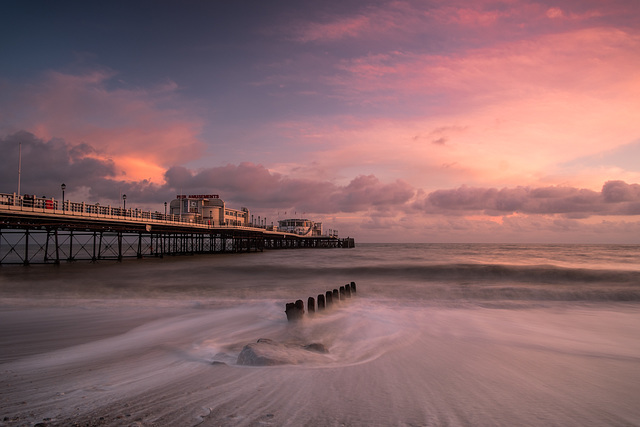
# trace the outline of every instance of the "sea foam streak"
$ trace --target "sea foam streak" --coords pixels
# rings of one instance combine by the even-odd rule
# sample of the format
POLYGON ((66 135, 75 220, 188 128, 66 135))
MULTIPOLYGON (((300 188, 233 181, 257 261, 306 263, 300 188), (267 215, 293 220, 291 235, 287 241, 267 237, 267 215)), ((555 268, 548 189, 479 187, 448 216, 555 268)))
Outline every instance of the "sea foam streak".
POLYGON ((594 247, 589 254, 584 246, 535 247, 467 246, 372 245, 349 250, 272 251, 259 254, 134 261, 125 263, 0 270, 0 344, 3 350, 0 368, 3 423, 9 425, 225 425, 632 425, 640 423, 640 346, 637 266, 627 261, 639 247, 594 247), (323 343, 329 353, 290 358, 291 364, 262 367, 236 365, 241 348, 262 338, 293 344, 323 343), (315 295, 353 280, 358 283, 358 294, 351 301, 297 323, 286 322, 284 302, 315 295), (582 254, 571 264, 571 254, 582 254))

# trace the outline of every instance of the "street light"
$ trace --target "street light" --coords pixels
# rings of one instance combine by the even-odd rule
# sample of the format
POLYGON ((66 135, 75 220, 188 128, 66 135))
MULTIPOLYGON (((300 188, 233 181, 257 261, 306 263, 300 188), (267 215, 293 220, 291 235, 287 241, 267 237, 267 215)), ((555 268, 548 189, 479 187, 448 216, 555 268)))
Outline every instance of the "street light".
POLYGON ((66 186, 63 182, 61 185, 62 195, 62 207, 63 213, 65 210, 65 192, 66 186))
POLYGON ((167 202, 164 202, 164 214, 166 218, 167 212, 167 202))
POLYGON ((125 212, 126 210, 126 194, 124 194, 122 195, 123 201, 123 205, 125 212))

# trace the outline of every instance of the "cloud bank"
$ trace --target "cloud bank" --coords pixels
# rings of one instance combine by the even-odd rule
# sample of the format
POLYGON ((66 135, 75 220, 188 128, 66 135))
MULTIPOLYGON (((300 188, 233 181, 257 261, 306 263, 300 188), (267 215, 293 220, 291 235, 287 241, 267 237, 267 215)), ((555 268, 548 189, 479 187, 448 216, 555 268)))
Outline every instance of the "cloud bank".
POLYGON ((420 207, 427 212, 455 214, 483 214, 493 216, 513 215, 517 213, 554 215, 559 214, 571 218, 586 218, 593 215, 640 215, 640 184, 628 184, 622 181, 607 181, 600 192, 584 189, 562 186, 553 186, 538 188, 480 188, 462 187, 450 190, 437 190, 428 195, 420 207))
POLYGON ((374 175, 358 175, 343 185, 324 180, 300 179, 273 172, 261 165, 248 162, 193 170, 179 165, 166 169, 162 185, 145 180, 127 181, 118 179, 113 162, 95 157, 97 150, 87 143, 71 144, 60 139, 44 140, 23 131, 0 139, 0 149, 7 154, 0 161, 0 180, 17 183, 17 163, 19 142, 22 148, 22 188, 24 193, 59 198, 59 183, 67 184, 67 198, 89 197, 85 202, 117 205, 123 192, 131 205, 152 210, 161 210, 162 203, 182 193, 217 193, 232 206, 246 206, 258 215, 303 216, 329 221, 355 235, 362 234, 371 238, 393 239, 394 233, 413 231, 422 238, 452 238, 472 232, 479 236, 513 236, 519 233, 582 232, 586 230, 618 230, 618 234, 639 225, 635 218, 630 222, 614 220, 618 216, 630 220, 640 215, 640 185, 616 180, 605 182, 600 191, 566 186, 485 188, 464 186, 428 192, 401 180, 383 182, 374 175), (613 218, 596 225, 588 218, 613 218))
POLYGON ((47 71, 37 83, 13 88, 5 95, 4 106, 11 106, 11 113, 1 116, 2 127, 8 130, 13 127, 29 130, 42 139, 64 138, 67 142, 78 145, 88 141, 93 147, 93 155, 112 162, 113 172, 123 179, 136 180, 147 178, 156 181, 160 180, 165 169, 172 164, 188 161, 202 154, 205 145, 198 138, 203 122, 178 106, 181 102, 177 94, 176 83, 168 82, 148 88, 127 88, 118 81, 116 72, 107 70, 95 70, 81 74, 71 74, 52 71, 47 71))

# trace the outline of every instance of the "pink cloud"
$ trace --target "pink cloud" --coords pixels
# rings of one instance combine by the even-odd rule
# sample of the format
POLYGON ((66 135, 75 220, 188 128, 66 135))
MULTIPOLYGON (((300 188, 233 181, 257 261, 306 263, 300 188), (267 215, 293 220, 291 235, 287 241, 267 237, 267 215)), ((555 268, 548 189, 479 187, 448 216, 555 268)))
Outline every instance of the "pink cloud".
POLYGON ((545 4, 533 1, 511 1, 498 4, 490 0, 469 2, 464 0, 431 2, 411 1, 393 1, 374 6, 364 7, 352 16, 323 16, 321 20, 295 24, 294 38, 301 42, 319 42, 328 43, 353 39, 406 41, 408 37, 425 36, 425 38, 455 33, 456 37, 464 39, 468 38, 487 37, 506 40, 516 38, 525 27, 530 34, 543 33, 552 20, 570 21, 577 23, 609 15, 620 14, 624 9, 624 3, 608 4, 605 11, 598 10, 603 6, 600 2, 587 3, 583 2, 561 2, 561 7, 550 7, 545 4), (484 32, 479 35, 475 30, 484 32))
POLYGON ((405 182, 398 180, 389 184, 383 183, 373 175, 355 177, 347 185, 341 186, 325 181, 295 178, 272 172, 261 165, 246 162, 238 165, 228 165, 221 167, 208 168, 193 172, 183 167, 173 167, 166 172, 166 186, 175 189, 188 188, 192 191, 215 191, 225 194, 242 204, 267 206, 304 212, 314 212, 323 214, 337 212, 355 212, 365 210, 388 210, 407 202, 415 195, 415 189, 405 182))
POLYGON ((589 92, 600 91, 604 88, 619 88, 622 81, 636 90, 639 83, 632 72, 639 66, 640 57, 637 53, 640 47, 640 39, 634 35, 620 30, 599 28, 539 37, 522 41, 508 42, 447 56, 441 55, 408 53, 396 51, 383 54, 374 54, 343 61, 339 66, 345 73, 335 77, 332 81, 344 93, 359 96, 364 93, 372 95, 374 100, 377 93, 392 91, 398 96, 447 94, 455 103, 457 109, 463 101, 470 107, 498 99, 529 96, 542 90, 581 91, 589 92))
POLYGON ((562 9, 558 8, 549 8, 546 13, 546 16, 552 19, 557 18, 562 18, 564 15, 562 9))
POLYGON ((306 25, 301 29, 297 39, 302 42, 307 42, 323 40, 328 40, 332 41, 342 39, 346 37, 356 37, 361 33, 370 28, 370 19, 366 16, 358 16, 345 18, 325 23, 313 23, 306 25))
MULTIPOLYGON (((557 166, 580 156, 594 155, 638 139, 635 112, 640 110, 640 80, 636 71, 640 66, 640 37, 632 32, 611 28, 593 28, 547 35, 495 44, 449 55, 420 54, 395 51, 373 54, 343 61, 338 66, 341 72, 324 80, 334 89, 328 96, 338 97, 350 104, 378 107, 381 118, 334 117, 332 121, 287 123, 289 132, 297 126, 323 148, 314 155, 321 167, 336 170, 355 170, 364 175, 374 172, 381 178, 401 177, 419 187, 450 186, 480 182, 501 185, 517 182, 522 185, 540 185, 553 177, 558 182, 595 188, 607 179, 637 180, 640 175, 620 169, 572 171, 563 175, 557 166)), ((304 141, 306 136, 300 133, 299 140, 304 141)))
POLYGON ((16 96, 16 106, 29 114, 19 114, 20 119, 13 122, 13 126, 32 130, 43 139, 58 137, 75 144, 86 142, 95 147, 94 157, 113 160, 121 176, 129 180, 151 178, 156 181, 161 180, 166 167, 191 160, 202 152, 203 144, 198 138, 203 122, 184 111, 165 107, 168 101, 176 102, 176 84, 170 81, 150 89, 137 89, 111 88, 116 73, 108 71, 94 71, 81 75, 73 75, 50 71, 41 82, 23 88, 16 96))
POLYGON ((620 181, 610 181, 605 183, 600 192, 572 187, 554 186, 538 188, 529 188, 523 187, 498 189, 494 188, 473 188, 464 186, 453 190, 438 190, 429 194, 419 206, 428 212, 451 212, 465 215, 469 214, 480 213, 491 215, 511 215, 516 213, 552 215, 559 214, 575 218, 584 218, 594 215, 640 215, 640 184, 630 184, 620 181))

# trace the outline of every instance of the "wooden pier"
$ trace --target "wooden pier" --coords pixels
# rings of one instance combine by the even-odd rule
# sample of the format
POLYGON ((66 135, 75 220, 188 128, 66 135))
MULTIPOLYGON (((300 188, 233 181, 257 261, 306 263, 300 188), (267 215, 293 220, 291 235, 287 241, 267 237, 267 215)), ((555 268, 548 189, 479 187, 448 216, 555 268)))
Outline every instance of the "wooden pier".
POLYGON ((126 258, 161 257, 167 255, 180 255, 253 252, 275 249, 331 248, 350 248, 355 246, 354 239, 329 236, 318 236, 308 237, 256 227, 236 226, 213 226, 209 224, 182 221, 179 216, 148 212, 132 209, 125 210, 108 206, 68 203, 61 206, 44 199, 33 199, 28 203, 16 204, 10 195, 0 195, 0 264, 58 264, 62 262, 114 260, 120 261, 126 258))

